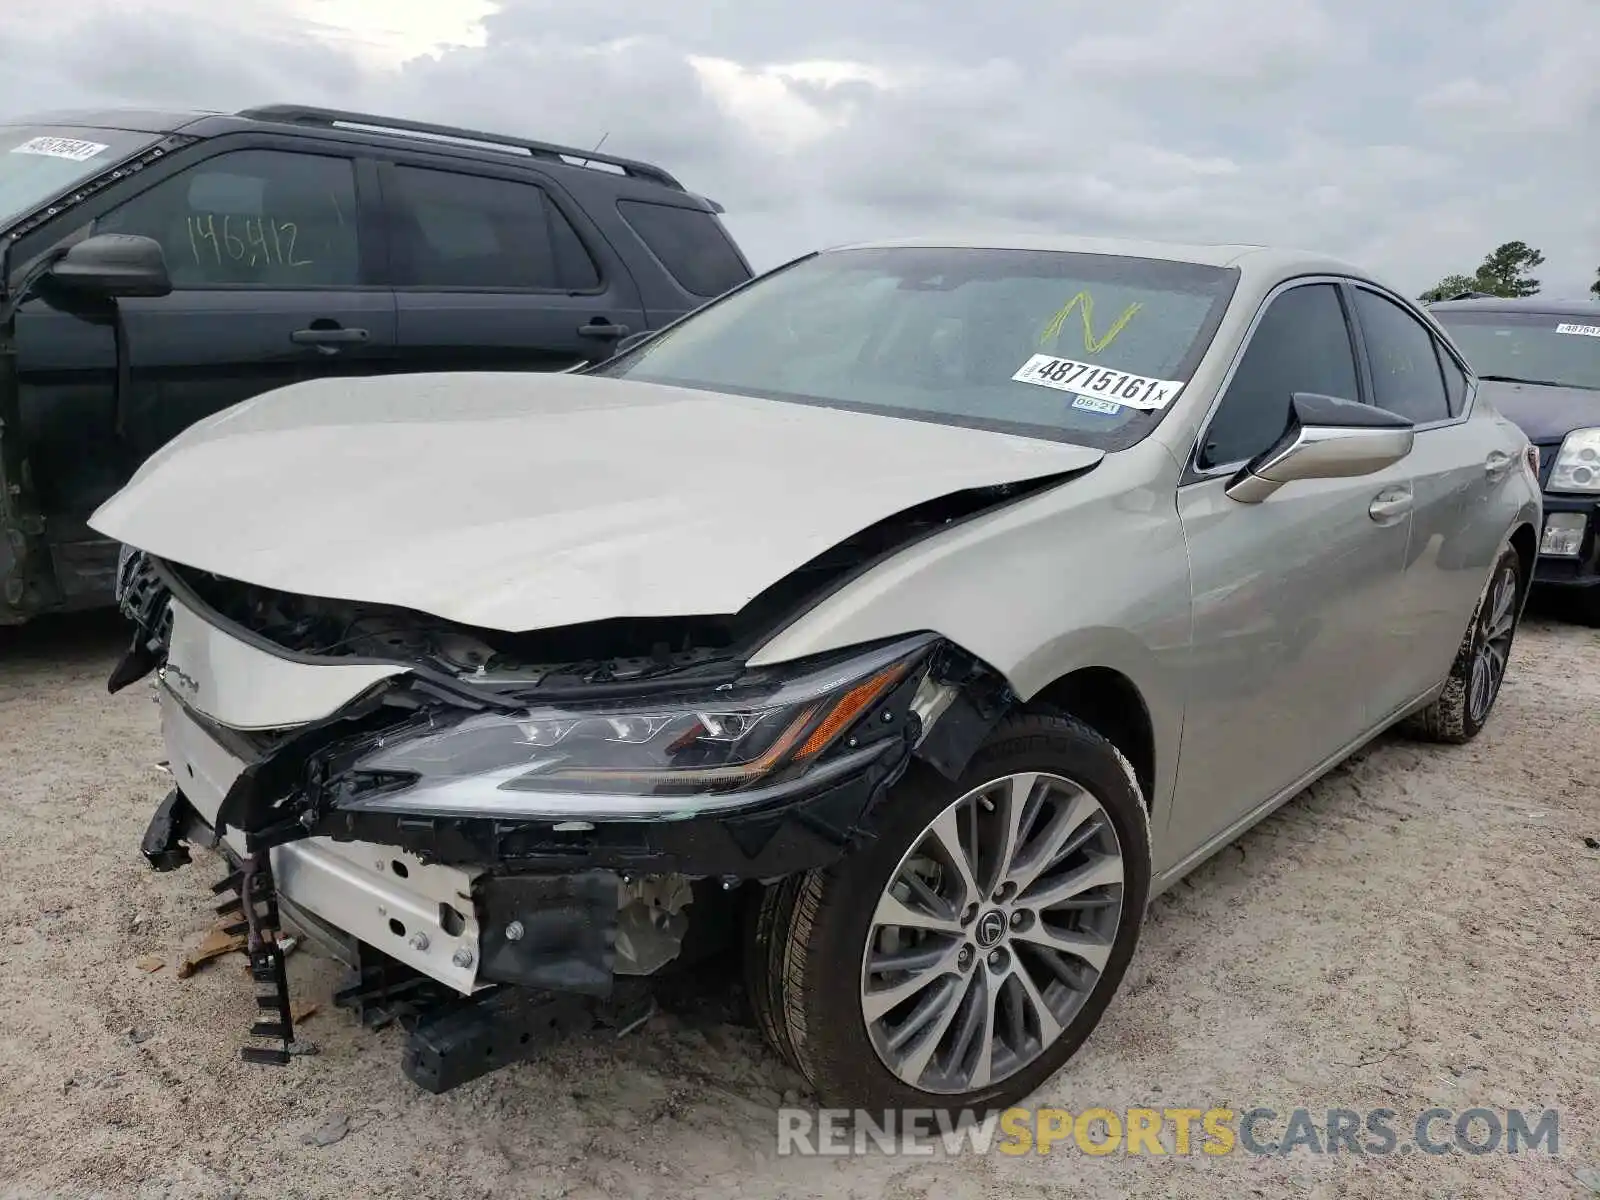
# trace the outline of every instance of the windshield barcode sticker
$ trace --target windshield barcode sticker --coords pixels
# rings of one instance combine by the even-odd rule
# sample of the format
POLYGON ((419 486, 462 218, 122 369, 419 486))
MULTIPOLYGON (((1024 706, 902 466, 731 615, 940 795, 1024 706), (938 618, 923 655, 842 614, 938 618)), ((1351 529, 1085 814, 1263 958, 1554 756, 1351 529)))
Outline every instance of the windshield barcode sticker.
POLYGON ((1571 323, 1561 323, 1556 326, 1556 332, 1563 334, 1579 335, 1600 338, 1600 325, 1591 325, 1571 323))
POLYGON ((1052 355, 1036 354, 1011 378, 1016 381, 1072 392, 1143 410, 1159 410, 1171 403, 1183 386, 1181 381, 1156 379, 1052 355))
POLYGON ((13 148, 10 153, 32 154, 72 160, 82 162, 92 159, 108 149, 107 145, 83 140, 47 136, 34 138, 13 148))

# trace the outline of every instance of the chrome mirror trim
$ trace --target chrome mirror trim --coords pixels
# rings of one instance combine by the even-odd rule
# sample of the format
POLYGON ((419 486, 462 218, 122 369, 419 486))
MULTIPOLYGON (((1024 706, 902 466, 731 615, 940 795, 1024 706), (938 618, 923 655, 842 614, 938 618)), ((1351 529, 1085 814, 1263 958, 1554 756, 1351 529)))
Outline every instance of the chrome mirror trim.
POLYGON ((1286 483, 1304 479, 1360 477, 1380 471, 1406 457, 1414 447, 1415 433, 1412 428, 1378 428, 1313 426, 1300 427, 1292 441, 1275 449, 1261 461, 1241 469, 1224 488, 1230 498, 1243 503, 1261 503, 1286 483))

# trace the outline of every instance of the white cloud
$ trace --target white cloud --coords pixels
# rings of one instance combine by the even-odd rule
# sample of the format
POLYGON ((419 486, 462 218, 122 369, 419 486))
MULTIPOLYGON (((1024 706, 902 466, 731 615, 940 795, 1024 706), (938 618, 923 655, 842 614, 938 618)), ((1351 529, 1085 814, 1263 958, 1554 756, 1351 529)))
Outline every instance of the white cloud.
POLYGON ((829 91, 851 84, 865 84, 878 90, 892 86, 890 75, 869 65, 845 62, 814 61, 750 68, 728 59, 691 54, 688 59, 706 89, 730 118, 742 124, 755 136, 779 149, 791 149, 817 140, 848 125, 855 116, 855 105, 827 106, 818 104, 812 94, 817 87, 829 91))
POLYGON ((268 0, 226 11, 209 0, 77 0, 69 6, 0 12, 0 104, 8 108, 137 101, 225 109, 268 100, 322 101, 522 133, 654 159, 729 208, 727 221, 761 265, 824 243, 961 226, 1292 243, 1345 255, 1417 292, 1445 272, 1471 269, 1496 243, 1518 238, 1544 249, 1546 291, 1583 292, 1600 257, 1600 4, 1577 0, 1154 0, 1143 6, 995 0, 979 5, 936 5, 927 0, 743 0, 613 0, 603 12, 561 0, 268 0))

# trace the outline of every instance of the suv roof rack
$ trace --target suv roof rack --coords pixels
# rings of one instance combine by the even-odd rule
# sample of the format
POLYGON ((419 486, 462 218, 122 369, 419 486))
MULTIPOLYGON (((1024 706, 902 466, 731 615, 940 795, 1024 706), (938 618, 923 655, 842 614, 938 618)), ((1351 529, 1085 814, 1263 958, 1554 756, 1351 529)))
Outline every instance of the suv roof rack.
POLYGON ((1447 298, 1453 301, 1460 300, 1466 300, 1488 298, 1500 298, 1491 293, 1481 291, 1467 290, 1455 294, 1447 298))
POLYGON ((677 179, 662 168, 640 161, 578 148, 479 131, 363 113, 300 105, 276 104, 245 109, 235 114, 241 118, 331 128, 343 127, 381 134, 390 134, 556 161, 575 166, 602 164, 628 177, 651 181, 679 191, 688 191, 677 179))

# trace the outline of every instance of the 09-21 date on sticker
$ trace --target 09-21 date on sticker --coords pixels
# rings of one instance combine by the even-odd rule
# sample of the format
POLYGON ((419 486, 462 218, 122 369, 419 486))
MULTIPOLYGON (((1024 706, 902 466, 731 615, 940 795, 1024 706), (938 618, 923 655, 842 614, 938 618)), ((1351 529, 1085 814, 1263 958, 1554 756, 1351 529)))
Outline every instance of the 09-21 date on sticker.
POLYGON ((1163 409, 1175 399, 1184 384, 1180 381, 1163 380, 1052 355, 1036 354, 1012 376, 1013 380, 1099 398, 1146 411, 1163 409))

